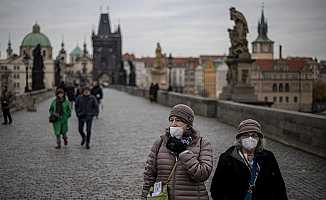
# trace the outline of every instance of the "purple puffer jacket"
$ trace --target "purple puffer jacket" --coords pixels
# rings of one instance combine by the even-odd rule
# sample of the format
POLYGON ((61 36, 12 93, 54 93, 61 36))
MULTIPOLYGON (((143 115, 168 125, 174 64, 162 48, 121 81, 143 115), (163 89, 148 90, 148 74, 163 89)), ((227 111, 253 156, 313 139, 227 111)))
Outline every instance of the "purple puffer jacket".
MULTIPOLYGON (((200 137, 198 133, 193 136, 193 142, 187 149, 187 151, 183 152, 179 155, 177 166, 175 171, 168 185, 169 191, 169 200, 208 200, 209 198, 204 182, 208 179, 212 171, 213 165, 213 157, 211 145, 205 138, 200 137)), ((168 138, 167 135, 162 135, 161 138, 156 141, 151 149, 145 168, 144 177, 144 182, 142 194, 143 199, 146 197, 151 186, 153 186, 156 181, 161 181, 165 184, 172 169, 176 161, 176 157, 171 151, 166 148, 166 143, 168 138)))

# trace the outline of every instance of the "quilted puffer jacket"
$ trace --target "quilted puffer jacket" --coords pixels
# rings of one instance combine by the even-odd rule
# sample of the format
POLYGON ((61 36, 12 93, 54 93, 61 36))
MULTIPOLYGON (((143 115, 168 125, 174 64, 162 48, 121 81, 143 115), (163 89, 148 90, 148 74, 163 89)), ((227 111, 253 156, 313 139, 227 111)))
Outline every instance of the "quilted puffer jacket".
POLYGON ((168 138, 167 134, 163 135, 156 141, 152 147, 145 167, 144 178, 144 182, 142 194, 142 198, 145 199, 151 186, 153 186, 155 182, 161 181, 165 184, 176 161, 178 159, 176 169, 168 185, 169 195, 169 200, 208 200, 209 198, 204 182, 208 179, 212 171, 213 165, 212 149, 210 144, 207 139, 200 137, 197 132, 193 137, 192 145, 188 146, 187 150, 181 153, 178 158, 168 149, 166 147, 166 143, 168 138))

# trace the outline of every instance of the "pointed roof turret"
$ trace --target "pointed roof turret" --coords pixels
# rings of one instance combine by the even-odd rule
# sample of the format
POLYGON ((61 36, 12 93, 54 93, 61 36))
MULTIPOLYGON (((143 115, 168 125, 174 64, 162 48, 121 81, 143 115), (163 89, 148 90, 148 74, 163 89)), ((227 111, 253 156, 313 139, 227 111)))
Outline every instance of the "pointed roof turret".
POLYGON ((111 34, 111 25, 109 15, 109 13, 101 13, 99 25, 98 29, 98 33, 99 37, 101 35, 107 35, 111 34))
POLYGON ((9 33, 8 46, 8 47, 6 51, 7 51, 7 57, 11 57, 11 56, 13 52, 12 48, 11 47, 11 40, 10 35, 9 33))
POLYGON ((64 39, 62 38, 61 46, 61 50, 60 50, 59 54, 66 54, 66 52, 64 48, 64 39))
POLYGON ((87 48, 86 42, 84 38, 83 51, 83 56, 87 56, 88 53, 87 48))
POLYGON ((264 5, 262 5, 262 10, 260 19, 258 23, 258 27, 257 29, 258 33, 258 37, 256 38, 255 42, 259 42, 264 41, 264 42, 269 41, 267 42, 272 42, 268 37, 268 25, 266 17, 265 19, 264 10, 264 5))

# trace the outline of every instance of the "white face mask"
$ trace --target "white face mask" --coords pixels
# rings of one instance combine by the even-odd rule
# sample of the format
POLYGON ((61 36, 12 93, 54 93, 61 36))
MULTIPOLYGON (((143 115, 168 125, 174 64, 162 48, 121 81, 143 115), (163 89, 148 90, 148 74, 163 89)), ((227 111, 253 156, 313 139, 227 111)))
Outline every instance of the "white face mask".
POLYGON ((182 127, 170 127, 170 134, 173 138, 174 137, 178 139, 181 139, 182 136, 184 131, 182 127))
POLYGON ((241 143, 244 149, 249 150, 254 150, 252 149, 256 148, 257 144, 258 144, 258 140, 252 137, 247 137, 249 138, 245 138, 241 139, 241 143))

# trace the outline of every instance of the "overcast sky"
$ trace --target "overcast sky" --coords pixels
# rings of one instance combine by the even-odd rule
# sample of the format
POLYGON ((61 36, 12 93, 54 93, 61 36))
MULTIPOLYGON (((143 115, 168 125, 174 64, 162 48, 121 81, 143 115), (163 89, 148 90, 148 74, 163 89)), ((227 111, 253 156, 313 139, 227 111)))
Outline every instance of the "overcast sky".
MULTIPOLYGON (((261 14, 262 1, 250 0, 114 0, 0 0, 0 49, 4 58, 10 32, 12 44, 16 54, 25 35, 32 31, 33 24, 37 21, 41 28, 41 32, 48 36, 56 56, 63 36, 66 49, 69 53, 78 43, 81 47, 85 37, 89 50, 91 50, 91 31, 93 27, 97 32, 101 5, 105 13, 108 5, 113 30, 120 21, 123 37, 123 53, 129 52, 134 53, 137 57, 146 56, 154 56, 156 43, 160 41, 163 52, 170 53, 174 56, 198 56, 202 54, 223 54, 228 52, 229 42, 227 29, 232 28, 233 23, 229 18, 229 9, 232 5, 245 15, 249 28, 248 39, 250 43, 257 37, 257 23, 261 14)), ((274 41, 275 55, 278 56, 278 45, 283 44, 283 56, 311 56, 320 59, 326 59, 326 0, 264 0, 265 15, 268 21, 269 29, 269 38, 274 41)))

